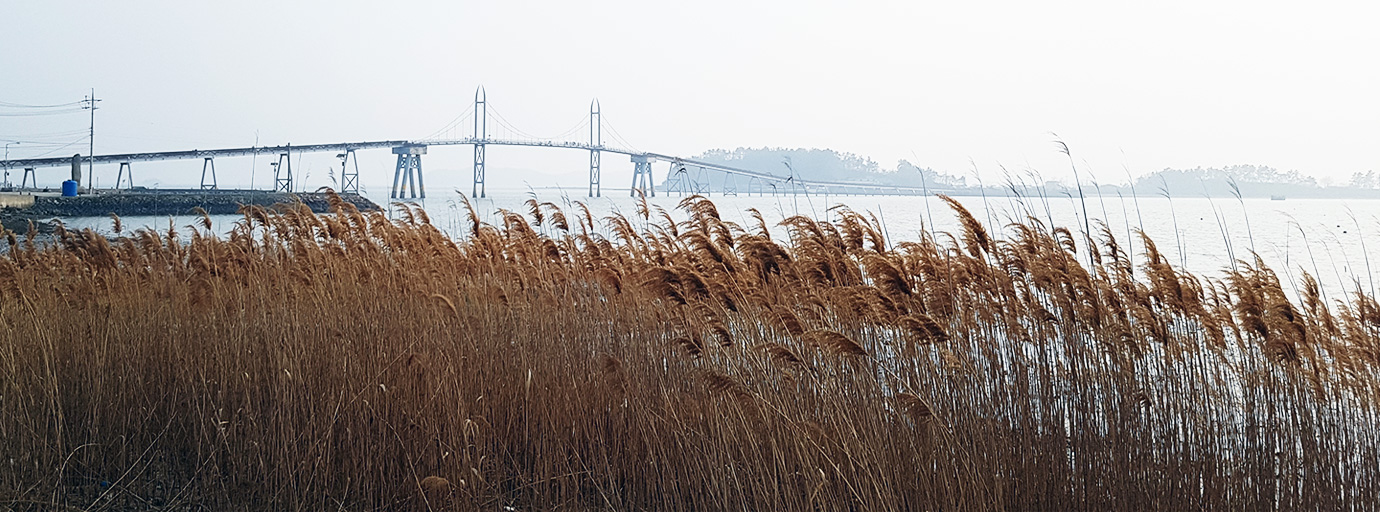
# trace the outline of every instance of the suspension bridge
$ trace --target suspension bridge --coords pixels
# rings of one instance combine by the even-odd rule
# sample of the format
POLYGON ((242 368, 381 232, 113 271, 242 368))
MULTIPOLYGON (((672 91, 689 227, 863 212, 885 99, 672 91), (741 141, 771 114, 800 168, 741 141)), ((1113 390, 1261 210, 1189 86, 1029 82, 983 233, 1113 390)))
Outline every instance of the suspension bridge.
POLYGON ((0 161, 0 169, 25 169, 20 187, 37 186, 36 169, 72 165, 119 165, 114 189, 134 187, 133 163, 175 160, 202 160, 200 189, 218 190, 214 159, 256 155, 277 156, 272 160, 274 192, 294 192, 295 181, 291 158, 294 154, 335 152, 340 160, 341 192, 360 193, 359 166, 355 151, 390 148, 396 159, 390 199, 426 198, 422 161, 431 146, 473 146, 472 197, 484 198, 488 146, 513 146, 569 149, 589 152, 588 196, 602 196, 602 159, 605 153, 628 156, 634 165, 629 194, 657 195, 653 174, 653 163, 667 163, 664 194, 704 194, 716 189, 725 195, 773 193, 824 188, 861 193, 922 193, 922 188, 858 182, 805 180, 760 169, 749 169, 635 149, 604 118, 597 99, 591 102, 589 114, 567 131, 550 137, 531 136, 506 120, 490 103, 482 86, 476 90, 474 104, 442 128, 421 139, 350 142, 304 145, 260 146, 204 150, 191 150, 6 160, 0 161), (473 128, 468 135, 460 136, 459 132, 473 128))

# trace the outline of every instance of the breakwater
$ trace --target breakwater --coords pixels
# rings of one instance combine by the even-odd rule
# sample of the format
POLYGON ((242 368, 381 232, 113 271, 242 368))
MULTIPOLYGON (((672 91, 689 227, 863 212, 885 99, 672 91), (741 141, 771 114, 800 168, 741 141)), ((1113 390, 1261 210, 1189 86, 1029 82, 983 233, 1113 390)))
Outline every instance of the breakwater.
MULTIPOLYGON (((242 205, 257 205, 267 207, 278 204, 303 203, 317 213, 329 212, 328 193, 321 192, 289 194, 277 192, 245 190, 136 190, 132 191, 106 192, 75 197, 35 195, 30 206, 0 208, 0 225, 12 230, 25 231, 32 220, 39 233, 51 232, 52 226, 46 221, 56 218, 101 217, 112 215, 128 216, 186 215, 194 213, 198 207, 211 215, 236 215, 242 205)), ((341 199, 363 211, 383 209, 378 205, 358 194, 339 194, 341 199)))
MULTIPOLYGON (((123 216, 154 215, 182 215, 192 213, 197 207, 213 215, 236 214, 243 205, 270 206, 276 204, 301 202, 317 213, 329 211, 328 193, 301 193, 293 194, 263 191, 199 191, 161 190, 105 193, 75 197, 38 196, 31 207, 23 209, 21 213, 31 217, 83 217, 106 216, 112 214, 123 216)), ((380 206, 357 194, 340 194, 341 199, 354 205, 361 210, 380 210, 380 206)))

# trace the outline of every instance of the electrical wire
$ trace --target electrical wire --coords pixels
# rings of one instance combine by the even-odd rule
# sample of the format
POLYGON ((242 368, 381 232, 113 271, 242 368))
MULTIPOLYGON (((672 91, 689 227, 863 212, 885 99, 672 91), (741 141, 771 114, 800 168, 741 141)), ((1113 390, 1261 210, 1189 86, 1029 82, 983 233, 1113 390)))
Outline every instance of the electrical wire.
POLYGON ((77 108, 79 109, 61 110, 54 111, 52 110, 30 111, 24 112, 0 112, 0 117, 29 117, 52 116, 67 115, 84 112, 85 109, 77 108))
POLYGON ((574 135, 583 129, 587 128, 589 125, 588 115, 578 122, 571 128, 561 133, 549 138, 549 140, 559 140, 574 135))
POLYGON ((0 135, 0 141, 22 142, 35 141, 42 139, 53 139, 60 138, 65 140, 74 136, 85 135, 89 132, 85 129, 60 132, 37 133, 22 135, 0 135))
POLYGON ((0 107, 11 108, 28 108, 33 109, 56 108, 67 107, 84 104, 85 100, 62 104, 46 105, 35 105, 19 104, 1 101, 0 102, 0 107))
POLYGON ((489 105, 488 109, 495 117, 499 125, 507 129, 513 134, 534 140, 539 140, 539 138, 523 131, 519 129, 511 122, 501 115, 499 111, 491 105, 489 105))
POLYGON ((74 145, 89 141, 87 137, 84 137, 65 144, 52 150, 25 158, 28 159, 41 158, 52 154, 74 145))
POLYGON ((1 138, 0 141, 11 147, 12 153, 17 148, 44 148, 58 146, 62 146, 68 143, 59 141, 7 141, 1 138))

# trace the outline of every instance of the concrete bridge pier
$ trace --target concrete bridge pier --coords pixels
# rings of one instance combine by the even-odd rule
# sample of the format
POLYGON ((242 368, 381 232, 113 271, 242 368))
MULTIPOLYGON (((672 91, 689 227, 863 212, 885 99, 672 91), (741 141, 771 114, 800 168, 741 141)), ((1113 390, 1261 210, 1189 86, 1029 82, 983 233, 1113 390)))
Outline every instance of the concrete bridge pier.
POLYGON ((397 157, 397 163, 390 198, 395 199, 406 196, 410 190, 411 198, 426 198, 421 163, 421 156, 426 154, 428 146, 416 145, 394 147, 392 151, 397 157))
POLYGON ((632 155, 631 159, 634 164, 634 171, 630 195, 635 196, 637 191, 640 190, 645 194, 655 198, 655 185, 652 176, 652 168, 650 159, 644 155, 632 155))

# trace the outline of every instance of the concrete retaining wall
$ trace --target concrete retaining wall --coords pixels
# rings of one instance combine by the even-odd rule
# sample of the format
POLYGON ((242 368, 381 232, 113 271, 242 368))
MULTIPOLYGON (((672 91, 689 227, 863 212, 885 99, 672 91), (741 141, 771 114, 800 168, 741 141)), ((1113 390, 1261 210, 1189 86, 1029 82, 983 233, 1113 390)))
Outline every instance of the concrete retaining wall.
POLYGON ((35 202, 34 195, 22 194, 0 193, 0 208, 30 208, 35 202))

